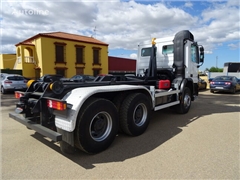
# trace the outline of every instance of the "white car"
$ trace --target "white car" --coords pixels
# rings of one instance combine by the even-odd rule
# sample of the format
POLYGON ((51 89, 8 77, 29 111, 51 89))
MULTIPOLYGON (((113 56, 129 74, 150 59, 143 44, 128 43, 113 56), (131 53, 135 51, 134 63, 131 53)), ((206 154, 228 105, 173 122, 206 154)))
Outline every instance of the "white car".
POLYGON ((1 87, 1 93, 4 94, 8 92, 13 92, 17 90, 21 91, 25 91, 27 88, 27 81, 23 76, 15 74, 11 74, 1 73, 0 77, 1 87))

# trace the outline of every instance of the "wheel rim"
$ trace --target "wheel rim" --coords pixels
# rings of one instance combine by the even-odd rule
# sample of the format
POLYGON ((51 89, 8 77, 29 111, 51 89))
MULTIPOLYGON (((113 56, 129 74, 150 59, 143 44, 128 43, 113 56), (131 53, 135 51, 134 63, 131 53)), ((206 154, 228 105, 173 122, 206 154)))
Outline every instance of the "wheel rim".
POLYGON ((142 126, 146 121, 147 117, 147 109, 145 105, 145 104, 142 103, 140 104, 134 109, 133 118, 134 123, 138 126, 142 126))
POLYGON ((184 99, 184 107, 185 109, 189 107, 191 103, 191 96, 190 98, 189 94, 185 94, 184 99))
POLYGON ((112 119, 110 115, 106 112, 100 112, 94 116, 91 121, 89 129, 90 137, 91 135, 92 139, 99 142, 105 140, 109 135, 112 129, 112 119))

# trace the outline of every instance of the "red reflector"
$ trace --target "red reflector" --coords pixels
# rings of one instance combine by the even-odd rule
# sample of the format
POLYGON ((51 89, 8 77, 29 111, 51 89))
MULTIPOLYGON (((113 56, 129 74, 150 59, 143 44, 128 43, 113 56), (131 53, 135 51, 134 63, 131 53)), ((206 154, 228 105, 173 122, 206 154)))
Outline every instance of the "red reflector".
POLYGON ((47 100, 47 106, 54 109, 59 110, 65 110, 67 106, 66 103, 67 102, 63 102, 54 100, 47 100))
POLYGON ((15 98, 19 99, 19 98, 23 96, 23 94, 18 92, 15 92, 15 98))
POLYGON ((12 81, 11 81, 7 80, 3 82, 6 84, 12 83, 12 81))

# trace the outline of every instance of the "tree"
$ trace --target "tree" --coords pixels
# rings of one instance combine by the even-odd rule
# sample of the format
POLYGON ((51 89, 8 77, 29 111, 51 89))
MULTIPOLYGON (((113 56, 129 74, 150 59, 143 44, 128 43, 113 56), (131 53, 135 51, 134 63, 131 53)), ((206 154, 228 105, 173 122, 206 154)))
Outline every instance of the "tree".
POLYGON ((211 67, 209 70, 209 72, 223 72, 223 68, 211 67))

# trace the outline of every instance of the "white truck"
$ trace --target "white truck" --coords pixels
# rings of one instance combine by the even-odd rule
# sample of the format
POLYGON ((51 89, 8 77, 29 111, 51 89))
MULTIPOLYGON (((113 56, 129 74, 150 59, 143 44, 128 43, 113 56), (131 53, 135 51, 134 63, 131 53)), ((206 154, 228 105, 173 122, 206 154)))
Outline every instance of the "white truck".
POLYGON ((14 112, 10 112, 9 116, 19 122, 43 135, 55 141, 59 141, 62 152, 67 153, 73 153, 76 148, 90 154, 98 153, 109 147, 119 132, 127 134, 131 136, 138 136, 145 132, 150 121, 150 116, 151 112, 170 107, 177 112, 183 114, 188 112, 191 106, 191 102, 198 96, 198 67, 204 62, 204 48, 194 41, 194 37, 191 32, 187 30, 179 31, 173 38, 153 39, 151 43, 144 43, 139 45, 136 73, 136 77, 128 76, 123 76, 103 75, 99 76, 92 82, 63 82, 59 81, 49 82, 28 81, 28 89, 24 92, 16 91, 15 96, 20 99, 14 112))

